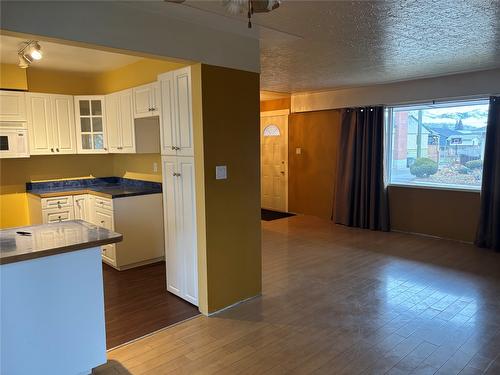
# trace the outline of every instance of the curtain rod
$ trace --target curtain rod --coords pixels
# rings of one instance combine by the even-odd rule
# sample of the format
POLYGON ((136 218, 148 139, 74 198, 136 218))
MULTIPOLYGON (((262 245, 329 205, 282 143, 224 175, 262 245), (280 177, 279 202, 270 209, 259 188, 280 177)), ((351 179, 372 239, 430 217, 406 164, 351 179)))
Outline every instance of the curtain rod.
POLYGON ((424 100, 410 101, 395 103, 377 104, 384 106, 398 106, 413 105, 417 104, 426 105, 424 104, 430 105, 450 102, 455 101, 455 102, 460 101, 471 101, 488 100, 492 96, 500 96, 500 94, 479 94, 477 95, 461 96, 436 99, 428 100, 424 100))

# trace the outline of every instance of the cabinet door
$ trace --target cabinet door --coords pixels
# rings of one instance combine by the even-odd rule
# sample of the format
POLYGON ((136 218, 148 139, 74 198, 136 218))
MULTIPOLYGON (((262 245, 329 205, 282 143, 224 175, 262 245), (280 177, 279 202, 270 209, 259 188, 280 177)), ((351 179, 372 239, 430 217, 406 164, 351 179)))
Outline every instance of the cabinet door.
POLYGON ((197 259, 197 241, 196 218, 195 185, 194 162, 194 158, 191 157, 187 158, 183 157, 178 159, 177 164, 178 173, 177 177, 178 198, 177 200, 179 207, 177 211, 176 223, 178 223, 178 243, 182 253, 183 263, 183 279, 184 288, 182 297, 194 305, 198 305, 198 282, 197 259))
POLYGON ((78 153, 107 153, 107 142, 105 108, 105 101, 104 96, 74 96, 75 103, 77 138, 78 153))
POLYGON ((74 116, 73 97, 66 95, 51 95, 52 117, 52 123, 53 137, 55 149, 55 153, 64 154, 76 154, 77 149, 76 145, 74 116))
POLYGON ((81 194, 83 195, 78 195, 74 196, 73 200, 74 202, 74 218, 77 219, 84 220, 90 222, 90 215, 89 213, 90 209, 87 197, 87 194, 81 194))
POLYGON ((1 90, 0 93, 0 121, 27 121, 26 105, 25 100, 25 92, 5 91, 1 90))
POLYGON ((194 156, 193 134, 192 113, 192 107, 191 72, 190 67, 189 67, 173 71, 174 77, 175 108, 174 110, 177 134, 177 155, 182 156, 194 156))
POLYGON ((53 140, 52 115, 50 98, 50 94, 28 93, 26 95, 27 104, 28 132, 30 155, 51 155, 55 154, 55 146, 53 140))
POLYGON ((179 242, 177 222, 178 215, 177 211, 178 207, 178 189, 176 185, 178 184, 176 158, 174 157, 163 157, 162 162, 163 186, 164 218, 165 242, 166 249, 165 254, 167 281, 167 290, 183 299, 183 284, 184 262, 179 242))
POLYGON ((133 88, 134 104, 134 117, 137 118, 149 117, 152 116, 153 105, 152 100, 153 97, 152 92, 153 88, 152 88, 151 84, 148 84, 133 88))
POLYGON ((177 155, 176 126, 174 110, 175 105, 174 94, 174 88, 173 73, 169 72, 159 76, 159 81, 161 96, 161 109, 160 124, 161 146, 161 155, 177 155))
POLYGON ((151 115, 156 116, 160 114, 161 108, 161 101, 160 86, 159 82, 153 82, 151 85, 151 96, 152 108, 151 115))
POLYGON ((121 140, 120 151, 124 153, 135 153, 135 128, 134 124, 133 103, 133 97, 132 90, 127 90, 119 93, 119 99, 121 140))
POLYGON ((108 140, 108 148, 110 153, 119 153, 121 145, 120 128, 120 119, 119 100, 119 96, 117 92, 112 94, 106 95, 105 99, 106 109, 106 120, 108 140))

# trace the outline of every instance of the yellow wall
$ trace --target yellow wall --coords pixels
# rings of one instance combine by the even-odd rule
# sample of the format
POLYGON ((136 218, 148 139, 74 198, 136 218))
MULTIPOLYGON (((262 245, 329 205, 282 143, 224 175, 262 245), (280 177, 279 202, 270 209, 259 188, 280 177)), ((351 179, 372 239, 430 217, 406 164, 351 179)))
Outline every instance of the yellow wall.
POLYGON ((202 65, 202 84, 205 202, 208 299, 208 311, 212 312, 261 293, 261 234, 260 211, 260 123, 259 100, 259 74, 212 66, 202 65), (228 180, 215 180, 215 169, 216 165, 228 165, 228 180))
POLYGON ((106 94, 152 82, 157 80, 157 75, 162 73, 180 68, 187 65, 181 63, 165 61, 166 60, 144 59, 115 70, 103 73, 98 77, 98 86, 97 90, 101 94, 106 94))
POLYGON ((99 88, 99 75, 95 73, 67 72, 63 71, 35 68, 37 67, 31 67, 27 69, 28 87, 29 91, 47 93, 73 95, 84 95, 101 94, 97 91, 99 88))
POLYGON ((113 176, 150 181, 158 182, 162 182, 161 165, 161 158, 160 154, 115 154, 113 157, 113 176), (155 173, 153 165, 155 162, 157 165, 157 170, 155 173))
POLYGON ((11 64, 0 64, 0 88, 2 89, 23 90, 27 90, 27 82, 26 69, 19 68, 17 65, 11 64))

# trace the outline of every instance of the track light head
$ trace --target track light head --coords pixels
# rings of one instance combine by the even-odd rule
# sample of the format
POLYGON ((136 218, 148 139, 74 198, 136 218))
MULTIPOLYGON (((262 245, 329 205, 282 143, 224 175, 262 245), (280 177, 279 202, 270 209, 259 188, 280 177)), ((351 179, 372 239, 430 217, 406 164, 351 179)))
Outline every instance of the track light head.
POLYGON ((23 42, 20 46, 18 53, 18 66, 25 69, 29 67, 31 63, 35 60, 40 60, 43 56, 40 44, 36 41, 32 40, 30 41, 23 42))
POLYGON ((37 42, 33 42, 30 44, 29 51, 29 55, 35 60, 39 60, 43 57, 40 44, 37 42))

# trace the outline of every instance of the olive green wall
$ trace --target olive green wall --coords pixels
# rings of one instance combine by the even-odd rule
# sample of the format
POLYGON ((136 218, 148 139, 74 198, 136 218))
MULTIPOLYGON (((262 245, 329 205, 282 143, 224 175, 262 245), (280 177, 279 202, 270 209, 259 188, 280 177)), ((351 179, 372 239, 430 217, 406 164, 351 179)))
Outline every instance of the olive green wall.
POLYGON ((259 100, 259 74, 206 65, 202 65, 203 140, 205 188, 206 236, 206 251, 208 290, 208 311, 212 312, 261 293, 261 234, 260 211, 260 123, 259 100), (227 165, 228 178, 224 180, 215 180, 215 169, 216 165, 227 165))

